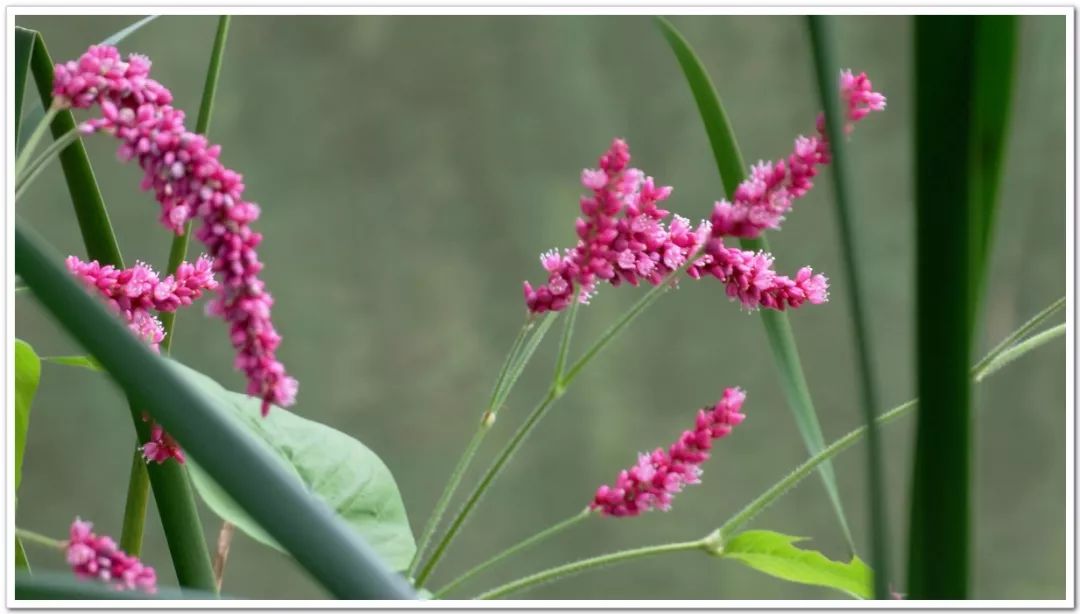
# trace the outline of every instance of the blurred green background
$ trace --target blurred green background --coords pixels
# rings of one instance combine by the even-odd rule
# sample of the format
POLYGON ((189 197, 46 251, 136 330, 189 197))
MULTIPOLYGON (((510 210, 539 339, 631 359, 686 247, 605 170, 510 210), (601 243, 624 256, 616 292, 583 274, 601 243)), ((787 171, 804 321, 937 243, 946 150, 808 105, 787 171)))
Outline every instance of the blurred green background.
MULTIPOLYGON (((274 318, 284 338, 280 356, 302 385, 296 411, 345 431, 377 451, 394 472, 417 533, 477 420, 498 367, 522 321, 521 281, 544 281, 537 254, 572 242, 581 167, 591 165, 615 135, 629 139, 636 165, 675 189, 670 208, 693 219, 705 217, 723 192, 696 108, 672 54, 645 17, 239 17, 233 19, 211 130, 225 163, 245 174, 247 195, 262 206, 264 276, 276 299, 274 318)), ((558 563, 611 550, 704 535, 806 457, 758 319, 728 302, 719 283, 688 283, 652 308, 587 370, 494 486, 435 577, 435 586, 528 534, 576 512, 642 450, 669 443, 727 385, 746 388, 748 419, 707 464, 703 484, 681 494, 671 512, 592 522, 505 563, 473 587, 480 588, 558 563)), ((1065 376, 1063 343, 1056 343, 1019 361, 978 388, 974 597, 991 599, 1063 599, 1065 588, 1065 376)), ((890 105, 858 127, 849 148, 877 371, 887 408, 913 397, 912 23, 906 16, 839 17, 838 48, 841 65, 867 71, 890 105)), ((1013 122, 978 353, 1065 292, 1065 25, 1063 17, 1023 17, 1013 122)), ((81 370, 45 365, 32 419, 17 517, 22 527, 60 537, 76 514, 94 521, 101 532, 119 535, 132 443, 130 418, 120 393, 105 377, 81 370)), ((679 17, 674 19, 711 70, 748 161, 787 155, 794 135, 811 132, 818 105, 803 18, 773 17, 679 17)), ((792 321, 827 441, 860 423, 848 311, 829 183, 825 178, 770 238, 782 273, 808 264, 832 277, 832 303, 793 312, 792 321)), ((638 561, 537 588, 523 598, 833 598, 835 593, 774 580, 730 563, 689 554, 638 561)), ((146 53, 193 126, 216 22, 214 16, 161 17, 122 43, 121 51, 146 53)), ((112 139, 91 138, 88 147, 126 258, 164 267, 170 241, 151 196, 138 191, 139 169, 116 163, 112 139)), ((254 598, 323 598, 326 594, 286 557, 237 533, 225 579, 226 592, 254 598)), ((812 537, 811 545, 840 558, 844 541, 816 476, 759 517, 753 526, 812 537)), ((192 307, 179 316, 173 355, 235 389, 243 389, 222 324, 192 307)), ((85 256, 58 167, 54 165, 20 205, 19 214, 65 252, 85 256)), ((907 417, 884 432, 894 570, 904 569, 912 421, 907 417)), ((42 31, 56 61, 71 59, 137 17, 19 17, 17 24, 42 31)), ((557 334, 537 354, 482 452, 481 462, 496 451, 547 386, 557 334)), ((18 295, 16 331, 43 355, 80 353, 28 294, 18 295)), ((841 490, 864 559, 868 554, 862 445, 836 459, 841 490)), ((642 290, 604 288, 578 319, 577 347, 599 334, 642 290)), ((153 507, 143 556, 168 584, 176 582, 153 507)), ((62 560, 31 548, 31 563, 40 568, 63 568, 62 560)), ((203 508, 208 541, 215 540, 219 521, 203 508)))

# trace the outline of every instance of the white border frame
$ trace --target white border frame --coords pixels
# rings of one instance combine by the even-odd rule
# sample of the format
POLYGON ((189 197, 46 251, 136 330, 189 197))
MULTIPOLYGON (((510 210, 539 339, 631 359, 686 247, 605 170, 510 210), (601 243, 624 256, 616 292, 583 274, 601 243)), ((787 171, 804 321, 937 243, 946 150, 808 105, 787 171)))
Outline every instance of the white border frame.
MULTIPOLYGON (((395 5, 382 3, 348 5, 328 2, 317 5, 270 5, 246 1, 228 5, 154 5, 126 0, 118 0, 103 8, 60 2, 6 5, 5 53, 5 231, 1 239, 6 263, 3 271, 5 310, 5 351, 0 360, 4 373, 5 415, 2 459, 6 459, 14 429, 14 372, 8 362, 14 351, 14 194, 13 167, 14 35, 15 17, 25 15, 117 15, 142 14, 215 15, 225 13, 240 15, 641 15, 794 15, 807 13, 853 15, 980 14, 1058 15, 1066 17, 1066 326, 1066 598, 1058 600, 897 601, 879 602, 836 600, 797 602, 786 600, 603 600, 507 600, 484 602, 456 600, 418 601, 250 600, 241 601, 127 600, 89 601, 14 601, 14 566, 5 564, 5 608, 48 610, 80 608, 117 610, 209 608, 213 610, 310 608, 317 609, 603 609, 869 609, 953 608, 960 609, 1075 608, 1075 519, 1074 496, 1075 476, 1074 362, 1075 339, 1075 215, 1075 111, 1074 107, 1075 7, 1051 3, 1021 6, 960 1, 944 7, 925 0, 895 5, 870 6, 842 1, 823 6, 804 0, 795 0, 779 5, 729 5, 689 0, 667 6, 639 1, 621 2, 598 0, 583 5, 560 2, 508 5, 504 2, 477 0, 463 5, 444 0, 395 5)), ((7 524, 14 511, 14 465, 5 470, 5 561, 14 553, 14 525, 7 524)))

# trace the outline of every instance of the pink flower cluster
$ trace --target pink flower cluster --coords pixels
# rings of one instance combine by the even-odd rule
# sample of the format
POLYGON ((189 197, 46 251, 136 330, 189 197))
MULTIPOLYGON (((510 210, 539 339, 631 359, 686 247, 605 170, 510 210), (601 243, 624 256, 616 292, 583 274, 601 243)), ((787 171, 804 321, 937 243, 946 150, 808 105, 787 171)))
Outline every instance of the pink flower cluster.
MULTIPOLYGON (((792 278, 775 273, 772 255, 724 246, 724 237, 755 238, 768 229, 778 229, 792 203, 810 190, 819 167, 831 160, 822 116, 818 116, 818 136, 796 138, 793 154, 775 162, 760 162, 751 169, 750 176, 734 191, 733 202, 717 201, 710 219, 692 230, 686 219, 676 215, 667 230, 661 221, 669 212, 655 206, 670 195, 671 187, 657 188, 640 170, 629 168, 629 148, 618 138, 600 159, 599 169, 583 171, 582 183, 594 193, 581 200, 582 217, 577 220, 578 245, 561 255, 554 250, 541 255, 541 262, 548 274, 547 283, 535 289, 526 281, 524 285, 526 304, 531 313, 562 310, 570 303, 576 284, 581 286, 583 301, 594 292, 597 278, 617 285, 624 280, 634 284, 642 277, 653 285, 694 257, 686 273, 695 280, 709 274, 725 284, 727 294, 748 309, 765 308, 779 310, 827 301, 828 279, 805 266, 792 278)), ((885 97, 873 91, 865 72, 856 76, 846 69, 840 75, 840 91, 847 110, 847 131, 871 112, 885 109, 885 97)))
POLYGON ((687 219, 675 215, 668 228, 662 221, 670 212, 657 206, 671 195, 672 187, 659 187, 639 169, 629 167, 630 151, 625 141, 615 138, 609 150, 599 158, 599 169, 585 169, 582 174, 582 184, 593 192, 580 200, 582 216, 577 219, 576 230, 579 239, 576 247, 561 254, 554 250, 541 255, 541 263, 549 273, 548 282, 535 290, 528 281, 524 282, 524 294, 528 309, 534 313, 565 309, 580 286, 580 300, 585 304, 595 291, 597 280, 605 280, 617 287, 623 281, 636 286, 641 279, 656 286, 671 272, 681 267, 707 236, 707 225, 692 229, 687 219))
POLYGON ((620 473, 614 486, 602 485, 597 491, 589 507, 605 515, 618 517, 635 516, 652 509, 668 510, 674 494, 680 492, 686 484, 699 484, 702 464, 708 459, 713 440, 727 436, 745 417, 740 410, 746 395, 740 388, 726 388, 722 397, 714 406, 699 411, 694 429, 685 431, 667 451, 659 448, 648 454, 640 454, 636 465, 620 473))
POLYGON ((53 94, 57 103, 83 109, 99 105, 103 116, 85 122, 80 128, 86 132, 107 132, 122 141, 117 155, 124 161, 136 158, 144 173, 142 189, 152 189, 161 207, 161 223, 179 235, 187 222, 197 217, 202 222, 195 235, 206 245, 222 283, 222 295, 209 306, 209 311, 224 318, 230 324, 230 340, 237 351, 236 366, 248 376, 247 392, 262 399, 264 416, 272 403, 287 407, 294 402, 298 386, 274 355, 281 339, 271 323, 270 312, 273 300, 258 276, 263 267, 255 250, 263 237, 250 226, 259 217, 259 206, 243 199, 244 186, 241 175, 219 162, 220 148, 184 127, 184 112, 171 106, 172 96, 168 89, 149 77, 150 60, 132 53, 125 62, 113 46, 92 46, 79 60, 55 65, 53 94))
POLYGON ((149 311, 171 312, 191 304, 201 296, 204 291, 217 289, 218 285, 213 276, 211 260, 202 256, 193 264, 185 262, 180 265, 175 274, 162 279, 147 265, 141 262, 128 269, 119 269, 111 265, 102 266, 96 261, 85 262, 74 256, 69 256, 65 261, 69 271, 103 296, 114 310, 123 315, 130 329, 156 351, 165 335, 161 322, 149 311))
MULTIPOLYGON (((202 256, 193 264, 182 261, 175 274, 162 279, 147 265, 139 263, 129 269, 119 269, 111 265, 101 266, 97 261, 85 262, 73 255, 65 259, 68 270, 106 298, 108 304, 125 318, 130 329, 157 352, 165 334, 162 324, 150 311, 171 312, 193 303, 207 290, 213 290, 218 287, 212 272, 212 261, 202 256)), ((164 431, 160 425, 152 423, 151 439, 140 448, 147 462, 161 463, 172 457, 182 464, 186 458, 175 440, 164 431)))
MULTIPOLYGON (((713 237, 725 236, 755 238, 766 230, 778 228, 795 200, 804 196, 813 186, 813 178, 817 175, 819 167, 830 162, 831 158, 825 129, 824 114, 819 114, 817 121, 817 135, 810 137, 799 136, 795 140, 793 151, 787 158, 771 162, 762 161, 752 167, 750 176, 739 185, 732 196, 733 202, 723 200, 716 203, 711 218, 713 237)), ((840 97, 846 111, 845 132, 850 133, 856 123, 874 111, 884 111, 886 102, 884 95, 872 91, 872 84, 864 72, 856 76, 849 70, 843 70, 840 76, 840 97)))
POLYGON ((83 578, 95 579, 108 583, 118 591, 138 589, 151 594, 157 591, 155 570, 151 567, 143 565, 137 557, 127 554, 120 550, 114 540, 107 536, 97 536, 92 531, 92 524, 76 518, 70 528, 70 538, 66 545, 66 558, 76 575, 83 578))

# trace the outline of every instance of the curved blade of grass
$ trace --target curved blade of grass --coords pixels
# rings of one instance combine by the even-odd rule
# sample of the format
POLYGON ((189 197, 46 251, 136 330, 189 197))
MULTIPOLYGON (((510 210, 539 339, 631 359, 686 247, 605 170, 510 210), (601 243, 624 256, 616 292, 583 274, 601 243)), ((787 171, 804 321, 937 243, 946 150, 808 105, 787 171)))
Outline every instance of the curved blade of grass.
POLYGON ((838 224, 844 263, 845 278, 851 305, 853 334, 858 363, 863 419, 867 426, 868 496, 871 521, 871 545, 874 598, 887 600, 890 595, 889 583, 887 526, 885 493, 879 436, 874 419, 879 404, 874 375, 872 345, 865 315, 865 305, 858 266, 860 252, 855 234, 847 174, 846 139, 842 128, 845 121, 838 94, 837 79, 840 69, 834 58, 831 17, 822 15, 810 15, 807 20, 819 90, 826 119, 826 127, 832 159, 831 167, 838 224))
MULTIPOLYGON (((215 585, 210 556, 202 530, 186 469, 177 463, 165 463, 144 467, 153 490, 173 564, 179 583, 184 586, 214 591, 215 585)), ((60 159, 80 230, 89 258, 123 268, 123 259, 85 148, 77 139, 59 154, 60 159)), ((40 33, 35 33, 31 69, 43 104, 47 109, 51 104, 53 63, 40 33)), ((140 550, 144 521, 141 516, 125 516, 121 540, 133 553, 140 550)), ((129 484, 128 500, 124 508, 136 514, 146 506, 137 499, 146 497, 145 480, 138 469, 132 468, 136 479, 129 484)), ((75 121, 69 110, 58 113, 51 126, 53 137, 57 138, 75 129, 75 121)), ((141 419, 142 411, 134 404, 128 404, 139 441, 150 441, 150 425, 141 419)))
POLYGON ((337 598, 372 599, 407 599, 416 597, 402 577, 387 569, 367 544, 296 479, 286 474, 269 447, 246 432, 215 400, 186 381, 180 372, 138 340, 119 319, 113 316, 66 271, 57 254, 32 232, 17 222, 15 234, 15 268, 39 300, 69 334, 95 357, 137 406, 152 408, 152 417, 183 444, 186 452, 304 567, 337 598))
POLYGON ((31 576, 27 573, 16 573, 15 578, 15 597, 16 601, 35 600, 211 600, 218 598, 214 593, 171 587, 159 587, 156 593, 152 595, 137 591, 118 591, 105 583, 81 580, 68 573, 48 572, 31 576))
POLYGON ((25 88, 26 78, 32 54, 35 36, 33 31, 21 28, 16 28, 15 37, 15 104, 14 131, 16 142, 16 151, 18 147, 20 132, 20 124, 22 117, 22 106, 25 88))
POLYGON ((969 586, 971 497, 970 486, 971 441, 970 384, 967 374, 971 351, 975 257, 979 233, 972 160, 973 123, 961 120, 974 111, 974 48, 976 16, 919 16, 915 18, 915 137, 917 268, 917 385, 920 401, 915 447, 908 567, 909 596, 918 599, 966 599, 969 586))
MULTIPOLYGON (((669 21, 657 16, 656 22, 677 59, 691 89, 706 130, 725 191, 730 195, 745 178, 746 168, 722 103, 704 67, 685 39, 669 21)), ((783 389, 808 452, 814 455, 824 447, 824 437, 814 408, 787 313, 763 309, 759 312, 765 327, 770 347, 779 370, 783 389)), ((831 463, 826 462, 819 467, 820 474, 849 549, 854 553, 854 544, 843 508, 831 463)), ((756 239, 743 239, 739 242, 744 250, 769 250, 765 238, 756 239)))
POLYGON ((115 46, 132 34, 159 17, 161 15, 151 15, 141 19, 109 36, 100 43, 106 45, 115 46))
POLYGON ((973 129, 971 149, 973 182, 972 187, 975 201, 974 214, 977 218, 976 245, 975 250, 974 309, 978 311, 978 300, 983 289, 995 221, 1000 181, 1010 117, 1016 62, 1018 15, 985 15, 979 17, 976 25, 973 129))

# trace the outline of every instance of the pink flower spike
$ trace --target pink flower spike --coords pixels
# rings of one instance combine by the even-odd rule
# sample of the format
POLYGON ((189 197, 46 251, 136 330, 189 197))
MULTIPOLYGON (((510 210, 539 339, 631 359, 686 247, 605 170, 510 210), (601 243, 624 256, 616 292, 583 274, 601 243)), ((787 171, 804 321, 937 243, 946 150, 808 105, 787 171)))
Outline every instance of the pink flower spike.
MULTIPOLYGON (((275 352, 281 337, 275 332, 269 313, 272 300, 258 276, 263 267, 255 250, 263 237, 250 226, 259 217, 259 206, 245 200, 242 176, 220 163, 220 147, 185 128, 185 113, 171 106, 172 96, 168 89, 149 77, 150 60, 132 53, 125 61, 113 46, 91 46, 77 61, 54 66, 53 95, 58 104, 83 109, 100 106, 101 116, 82 123, 82 131, 110 133, 121 142, 117 156, 122 160, 136 160, 143 172, 142 189, 151 190, 160 206, 160 221, 170 230, 180 235, 188 222, 198 217, 200 224, 194 234, 207 246, 213 271, 221 275, 221 296, 209 311, 227 321, 237 360, 248 380, 248 392, 262 399, 265 413, 272 402, 286 407, 294 401, 298 383, 287 375, 275 352)), ((196 264, 190 278, 178 271, 173 281, 177 287, 170 303, 159 298, 154 308, 167 311, 192 302, 200 289, 208 289, 210 265, 203 268, 196 264)))
POLYGON ((548 275, 547 283, 536 288, 527 282, 523 286, 526 305, 531 313, 565 310, 577 290, 581 292, 581 302, 587 303, 602 280, 616 287, 624 282, 636 286, 643 280, 651 285, 658 285, 667 275, 676 270, 696 251, 708 234, 707 222, 692 231, 686 218, 674 217, 669 228, 662 222, 670 213, 657 205, 670 197, 673 188, 657 185, 639 169, 629 167, 630 149, 624 140, 616 139, 598 161, 599 169, 585 169, 581 176, 582 184, 592 192, 580 200, 581 216, 576 222, 577 245, 560 255, 555 249, 542 255, 541 262, 548 275))
POLYGON ((604 485, 598 488, 589 508, 607 516, 620 517, 635 516, 652 509, 668 510, 674 495, 681 491, 685 485, 699 483, 702 464, 708 459, 713 440, 727 436, 745 417, 740 411, 746 395, 740 388, 726 388, 722 397, 714 406, 700 410, 693 429, 685 431, 667 451, 659 448, 647 454, 640 454, 636 465, 619 473, 614 486, 604 485))
POLYGON ((704 255, 693 264, 689 272, 690 276, 697 279, 706 274, 710 274, 725 284, 728 296, 739 301, 747 310, 754 310, 760 307, 776 310, 799 307, 805 303, 818 304, 828 301, 827 280, 822 274, 814 275, 810 266, 799 270, 794 280, 785 276, 776 274, 772 267, 773 257, 765 252, 755 252, 726 247, 721 239, 714 238, 707 242, 704 255))
MULTIPOLYGON (((787 158, 772 162, 760 162, 752 167, 750 175, 731 195, 731 202, 725 201, 716 202, 711 219, 713 237, 728 236, 754 238, 766 230, 778 229, 795 200, 804 196, 812 187, 820 166, 829 163, 831 159, 822 113, 816 123, 818 135, 810 137, 799 136, 795 140, 793 151, 787 158)), ((850 70, 843 70, 839 80, 840 96, 846 110, 845 133, 853 131, 854 125, 872 112, 885 110, 886 100, 882 94, 872 91, 872 84, 864 72, 854 76, 850 70)))
POLYGON ((71 525, 65 551, 66 560, 77 577, 98 580, 108 584, 119 591, 139 590, 151 594, 157 591, 155 570, 151 567, 143 565, 137 557, 129 555, 120 550, 112 538, 105 536, 98 536, 92 532, 92 523, 86 522, 77 517, 71 525))

